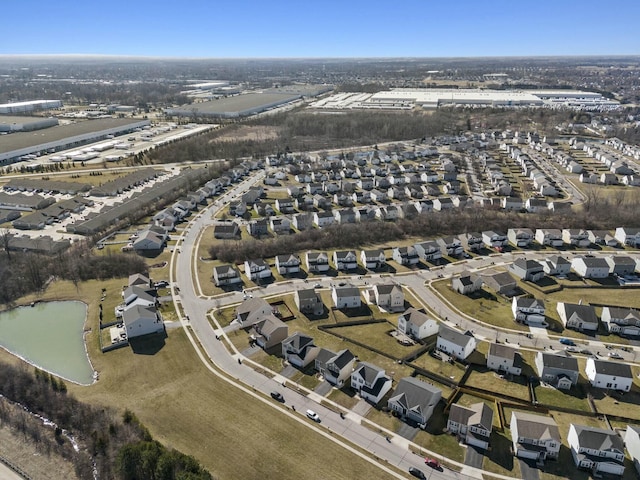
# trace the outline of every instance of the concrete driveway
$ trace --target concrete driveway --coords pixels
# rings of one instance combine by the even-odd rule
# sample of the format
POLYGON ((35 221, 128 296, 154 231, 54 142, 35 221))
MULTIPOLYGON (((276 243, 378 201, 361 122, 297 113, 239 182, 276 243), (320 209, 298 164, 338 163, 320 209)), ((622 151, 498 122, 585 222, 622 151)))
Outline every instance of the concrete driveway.
POLYGON ((333 387, 330 383, 325 380, 317 386, 314 390, 314 392, 324 397, 325 396, 331 391, 333 387))
POLYGON ((410 441, 414 439, 418 432, 419 428, 410 425, 406 423, 402 423, 401 426, 396 433, 400 436, 410 441))
POLYGON ((518 459, 520 465, 521 473, 523 480, 539 480, 539 470, 537 469, 533 460, 528 460, 518 459))
POLYGON ((473 446, 467 446, 464 463, 465 465, 481 469, 483 464, 484 454, 484 450, 473 446))

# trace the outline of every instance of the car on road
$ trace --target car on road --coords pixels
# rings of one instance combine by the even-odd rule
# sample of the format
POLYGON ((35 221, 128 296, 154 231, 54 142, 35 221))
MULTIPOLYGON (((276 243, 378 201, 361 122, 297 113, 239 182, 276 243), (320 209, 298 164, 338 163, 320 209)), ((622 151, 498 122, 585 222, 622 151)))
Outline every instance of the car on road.
POLYGON ((320 418, 318 414, 312 410, 307 410, 306 412, 306 416, 312 420, 318 423, 320 422, 320 418))
POLYGON ((592 355, 592 352, 590 350, 586 349, 581 349, 579 353, 587 355, 592 355))
POLYGON ((564 345, 572 346, 576 346, 575 342, 567 338, 560 338, 559 342, 564 345))
POLYGON ((317 288, 322 288, 322 285, 319 283, 318 283, 314 285, 314 288, 319 289, 317 288))
POLYGON ((430 458, 426 457, 428 458, 425 458, 425 464, 430 467, 437 470, 441 470, 443 468, 442 467, 438 461, 436 459, 430 458))
POLYGON ((273 390, 270 394, 272 398, 282 403, 285 401, 283 396, 280 392, 274 391, 273 390))
POLYGON ((619 353, 615 352, 609 352, 608 356, 611 358, 616 359, 622 359, 623 357, 619 353))
POLYGON ((574 346, 566 346, 565 349, 568 352, 578 352, 578 348, 574 346))
POLYGON ((340 282, 339 285, 341 287, 343 287, 347 285, 346 282, 340 282))
POLYGON ((410 467, 408 471, 413 476, 420 479, 426 479, 426 477, 424 473, 420 470, 419 469, 414 467, 410 467))

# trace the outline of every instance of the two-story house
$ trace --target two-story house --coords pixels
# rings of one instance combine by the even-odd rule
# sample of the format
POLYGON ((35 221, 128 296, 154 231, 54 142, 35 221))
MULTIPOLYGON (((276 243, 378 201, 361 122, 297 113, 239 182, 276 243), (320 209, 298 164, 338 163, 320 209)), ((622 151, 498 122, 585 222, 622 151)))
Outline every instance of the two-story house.
POLYGON ((403 418, 417 423, 420 427, 424 429, 435 408, 442 396, 442 391, 431 384, 424 382, 412 377, 406 377, 401 379, 388 401, 387 407, 398 414, 403 418))
POLYGON ((414 247, 420 258, 424 261, 429 262, 433 262, 438 260, 442 258, 442 253, 438 244, 434 241, 428 241, 416 244, 415 243, 414 247))
POLYGON ((351 387, 357 392, 360 397, 374 405, 377 405, 392 387, 392 379, 386 375, 385 370, 366 362, 359 362, 356 366, 351 375, 351 387))
POLYGON ((332 287, 332 296, 334 307, 338 309, 351 308, 361 308, 361 299, 359 289, 351 285, 341 286, 336 286, 332 287))
POLYGON ((431 318, 423 312, 415 308, 411 307, 398 317, 398 331, 401 333, 417 339, 422 339, 437 334, 439 330, 439 325, 437 321, 431 318))
POLYGON ((558 459, 561 443, 561 436, 556 422, 550 417, 519 411, 513 411, 509 425, 511 432, 513 447, 513 451, 516 457, 534 460, 538 462, 543 462, 548 458, 558 459))
POLYGON ((461 244, 465 250, 472 253, 476 253, 480 251, 484 248, 484 244, 482 234, 479 232, 468 232, 460 235, 461 244))
POLYGON ((547 275, 558 276, 565 276, 569 274, 571 269, 571 262, 564 257, 559 255, 553 255, 542 262, 544 274, 545 272, 547 275))
POLYGON ((533 242, 535 236, 533 230, 528 228, 511 228, 507 230, 507 237, 509 242, 513 245, 518 248, 526 248, 530 247, 533 242))
POLYGON ((506 234, 501 232, 489 231, 483 231, 482 234, 483 242, 486 247, 494 249, 500 251, 508 244, 508 240, 506 234))
POLYGON ((602 310, 601 319, 608 332, 629 336, 640 336, 640 311, 636 309, 604 306, 602 310))
POLYGON ((466 271, 461 272, 460 275, 452 277, 451 282, 451 286, 453 290, 463 295, 467 295, 477 291, 481 289, 483 284, 482 278, 480 275, 466 271))
POLYGON ((512 301, 512 312, 517 323, 523 323, 523 324, 546 328, 548 324, 545 319, 545 306, 543 301, 534 298, 524 297, 514 297, 512 301))
POLYGON ((303 369, 305 368, 314 361, 320 349, 314 345, 313 338, 300 332, 297 332, 282 341, 282 354, 284 361, 298 368, 303 369))
POLYGON ((322 377, 328 382, 336 387, 341 388, 349 378, 352 372, 355 361, 355 356, 348 349, 344 349, 336 353, 330 351, 326 349, 321 348, 316 357, 315 362, 315 368, 322 377))
POLYGON ((242 281, 240 274, 237 268, 231 265, 221 265, 213 268, 213 276, 215 285, 219 287, 234 284, 241 283, 242 281))
POLYGON ((596 332, 598 328, 598 319, 594 307, 589 305, 565 303, 566 302, 557 302, 557 312, 565 328, 570 328, 580 331, 596 332))
POLYGON ((329 261, 329 255, 325 252, 306 252, 305 257, 307 268, 309 273, 323 273, 327 272, 330 268, 329 261))
POLYGON ((373 250, 362 250, 360 256, 362 265, 367 269, 374 270, 383 267, 386 263, 386 257, 382 249, 377 249, 373 250))
POLYGON ((577 275, 583 278, 605 278, 609 276, 610 272, 610 267, 604 258, 589 256, 577 256, 572 259, 571 266, 577 275))
POLYGON ((628 453, 637 472, 640 476, 640 426, 631 425, 627 424, 624 440, 624 444, 628 453))
POLYGON ((514 262, 509 265, 508 270, 517 277, 525 281, 537 282, 545 276, 543 265, 537 261, 520 257, 515 260, 514 262))
POLYGON ((245 273, 250 280, 255 281, 259 281, 263 279, 271 278, 272 274, 271 270, 268 264, 262 259, 253 259, 244 261, 244 267, 245 273))
POLYGON ((250 333, 251 337, 259 346, 265 350, 271 349, 277 346, 288 337, 288 326, 272 313, 263 317, 251 326, 250 333))
POLYGON ((365 296, 368 303, 373 303, 380 308, 390 312, 404 311, 404 301, 405 299, 403 289, 399 284, 393 283, 374 284, 370 289, 365 290, 365 296))
POLYGON ((333 255, 333 261, 338 271, 343 271, 354 270, 358 268, 357 260, 357 256, 356 251, 350 250, 348 251, 335 251, 333 255))
POLYGON ((420 258, 415 247, 411 246, 406 247, 395 247, 393 250, 392 259, 401 265, 406 266, 412 266, 416 265, 420 262, 420 258))
POLYGON ((301 289, 296 291, 294 298, 296 306, 301 313, 318 316, 324 313, 324 305, 318 292, 314 289, 301 289))
POLYGON ((491 343, 489 349, 487 356, 487 368, 502 373, 502 372, 514 375, 521 375, 523 362, 522 357, 516 348, 511 347, 504 344, 495 343, 491 343))
POLYGON ((477 342, 473 334, 469 331, 463 333, 452 329, 443 325, 440 325, 436 344, 436 348, 457 359, 464 360, 475 350, 477 342))
POLYGON ((588 426, 576 425, 572 423, 569 428, 567 440, 576 467, 590 470, 594 476, 604 473, 623 476, 625 470, 624 463, 625 456, 623 439, 613 430, 588 426))
POLYGON ((489 439, 492 431, 493 415, 493 410, 485 402, 480 402, 467 407, 457 404, 451 405, 447 425, 447 430, 451 433, 456 435, 458 439, 468 445, 475 446, 483 449, 487 449, 489 445, 489 439))
POLYGON ((447 236, 436 239, 436 242, 440 248, 442 253, 446 255, 454 257, 458 257, 462 255, 464 249, 461 242, 459 238, 455 236, 447 236))
POLYGON ((587 248, 591 243, 588 237, 588 234, 586 230, 578 229, 562 229, 562 237, 563 241, 566 245, 573 246, 579 248, 587 248))
POLYGON ((592 387, 611 390, 630 391, 633 381, 633 375, 630 365, 614 361, 602 360, 591 358, 587 358, 585 373, 592 387))
POLYGON ((562 237, 562 233, 560 229, 537 229, 535 235, 535 241, 539 244, 543 246, 550 246, 554 248, 562 247, 564 243, 562 237))
POLYGON ((578 383, 579 376, 578 360, 565 352, 559 353, 536 352, 535 363, 540 380, 559 389, 567 390, 578 383))
POLYGON ((296 274, 300 272, 300 266, 301 262, 299 256, 292 254, 287 255, 276 255, 275 260, 276 268, 279 274, 284 275, 296 274))

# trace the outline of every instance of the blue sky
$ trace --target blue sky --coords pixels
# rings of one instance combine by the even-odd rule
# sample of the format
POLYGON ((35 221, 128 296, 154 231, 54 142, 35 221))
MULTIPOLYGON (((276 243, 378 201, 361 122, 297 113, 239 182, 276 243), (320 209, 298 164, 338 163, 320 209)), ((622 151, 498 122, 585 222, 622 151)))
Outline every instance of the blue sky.
POLYGON ((454 2, 425 0, 345 0, 341 1, 283 0, 193 0, 169 2, 165 0, 83 0, 9 0, 1 3, 2 37, 0 54, 88 54, 181 57, 234 58, 243 57, 416 57, 640 54, 640 34, 637 29, 640 18, 640 0, 547 0, 525 1, 459 0, 454 2))

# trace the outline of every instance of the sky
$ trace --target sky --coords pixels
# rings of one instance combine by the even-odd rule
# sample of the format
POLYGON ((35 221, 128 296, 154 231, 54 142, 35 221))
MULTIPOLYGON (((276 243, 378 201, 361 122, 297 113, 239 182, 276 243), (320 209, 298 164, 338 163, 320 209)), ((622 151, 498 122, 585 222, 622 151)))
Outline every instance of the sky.
POLYGON ((573 55, 640 55, 640 0, 509 0, 467 0, 449 1, 427 0, 324 0, 190 0, 186 1, 146 0, 28 0, 12 1, 2 1, 0 54, 74 54, 206 58, 406 57, 556 56, 573 55))

